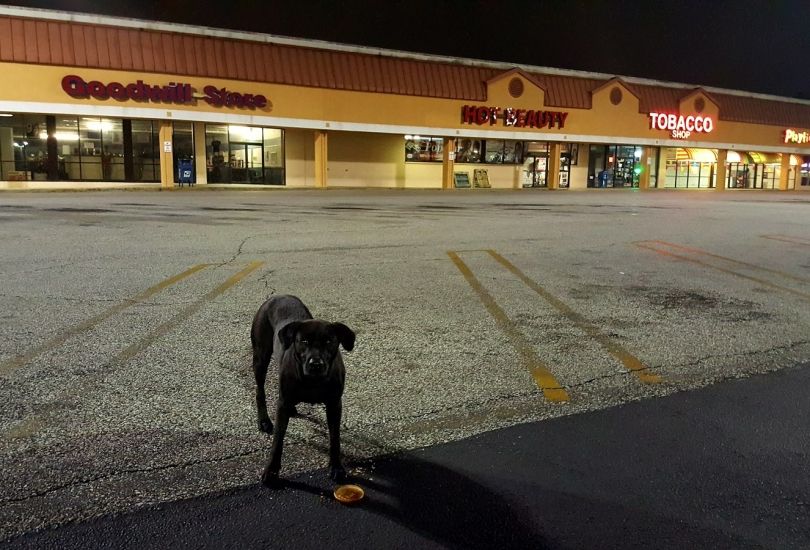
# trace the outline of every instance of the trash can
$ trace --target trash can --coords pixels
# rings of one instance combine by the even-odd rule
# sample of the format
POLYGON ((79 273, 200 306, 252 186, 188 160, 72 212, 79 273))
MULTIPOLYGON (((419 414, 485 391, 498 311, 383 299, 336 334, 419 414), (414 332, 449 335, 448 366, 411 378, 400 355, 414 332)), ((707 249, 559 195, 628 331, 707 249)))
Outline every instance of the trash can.
POLYGON ((185 184, 193 185, 193 161, 190 159, 178 159, 177 177, 177 181, 181 187, 185 184))

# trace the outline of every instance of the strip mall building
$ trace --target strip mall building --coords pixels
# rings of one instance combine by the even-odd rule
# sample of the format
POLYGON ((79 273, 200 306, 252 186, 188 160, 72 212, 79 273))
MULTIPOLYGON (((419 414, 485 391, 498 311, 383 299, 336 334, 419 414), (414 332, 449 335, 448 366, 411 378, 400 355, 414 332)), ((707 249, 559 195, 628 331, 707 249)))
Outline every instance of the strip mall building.
POLYGON ((168 187, 191 180, 200 186, 244 184, 301 188, 338 187, 427 188, 636 188, 810 190, 810 102, 743 92, 599 74, 447 58, 164 23, 0 6, 0 188, 168 187))

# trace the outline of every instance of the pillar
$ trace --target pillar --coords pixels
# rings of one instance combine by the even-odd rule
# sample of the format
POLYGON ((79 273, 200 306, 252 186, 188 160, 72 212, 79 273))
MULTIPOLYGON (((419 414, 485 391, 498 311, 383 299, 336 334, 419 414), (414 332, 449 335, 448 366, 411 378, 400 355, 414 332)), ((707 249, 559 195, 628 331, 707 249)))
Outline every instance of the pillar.
POLYGON ((790 169, 790 159, 791 155, 787 153, 781 153, 781 166, 779 182, 779 191, 788 191, 788 181, 790 169))
POLYGON ((159 151, 161 182, 161 188, 173 188, 174 184, 173 143, 173 129, 172 122, 168 120, 161 120, 159 124, 159 151))
POLYGON ((549 153, 548 164, 547 185, 549 189, 557 189, 559 186, 560 165, 561 147, 561 143, 551 143, 549 153))
POLYGON ((456 140, 453 138, 445 138, 443 145, 443 156, 442 179, 442 189, 450 189, 454 188, 454 165, 456 145, 456 140))
POLYGON ((715 173, 716 174, 715 181, 715 191, 724 191, 726 188, 726 180, 727 174, 726 170, 727 154, 728 151, 723 149, 717 149, 717 161, 715 173))
POLYGON ((315 144, 314 158, 315 162, 315 186, 319 188, 326 188, 328 182, 327 173, 328 169, 327 164, 328 152, 327 131, 316 130, 314 134, 315 144))
POLYGON ((207 157, 205 137, 205 122, 193 122, 194 153, 195 163, 195 182, 198 184, 207 184, 207 157))
POLYGON ((639 176, 639 189, 644 190, 649 189, 651 165, 651 148, 644 146, 642 150, 640 161, 641 170, 639 176))

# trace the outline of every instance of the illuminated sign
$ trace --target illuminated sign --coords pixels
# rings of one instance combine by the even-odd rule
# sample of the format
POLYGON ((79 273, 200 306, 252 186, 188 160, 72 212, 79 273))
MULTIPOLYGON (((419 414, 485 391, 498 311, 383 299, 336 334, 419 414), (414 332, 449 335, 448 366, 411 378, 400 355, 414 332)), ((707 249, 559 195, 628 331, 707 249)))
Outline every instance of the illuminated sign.
POLYGON ((784 143, 790 143, 801 144, 810 143, 810 132, 806 131, 799 131, 792 129, 785 129, 784 143))
POLYGON ((709 133, 713 131, 714 127, 714 123, 712 118, 708 116, 680 115, 650 112, 649 114, 651 129, 662 130, 667 130, 671 132, 671 137, 675 139, 688 139, 692 132, 705 133, 709 133))
POLYGON ((501 121, 504 126, 518 128, 554 128, 563 129, 569 112, 538 110, 530 110, 484 106, 478 106, 464 105, 462 109, 462 123, 467 124, 486 125, 484 124, 494 125, 501 121))
POLYGON ((262 95, 247 94, 236 92, 210 85, 204 87, 202 95, 196 93, 196 89, 189 84, 171 82, 167 85, 150 85, 139 79, 135 83, 123 84, 115 81, 107 84, 97 81, 87 82, 77 75, 67 75, 62 80, 62 89, 73 98, 82 99, 92 98, 100 100, 113 99, 119 101, 127 101, 184 104, 196 105, 196 99, 202 99, 210 105, 217 107, 245 108, 253 110, 265 108, 268 104, 267 98, 262 95))

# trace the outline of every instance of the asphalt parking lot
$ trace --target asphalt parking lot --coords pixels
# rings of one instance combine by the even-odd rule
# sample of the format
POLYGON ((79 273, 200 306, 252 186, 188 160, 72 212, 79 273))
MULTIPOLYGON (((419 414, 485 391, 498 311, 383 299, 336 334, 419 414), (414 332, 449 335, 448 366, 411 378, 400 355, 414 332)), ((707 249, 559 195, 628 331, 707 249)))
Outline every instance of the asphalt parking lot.
MULTIPOLYGON (((346 355, 348 381, 344 404, 344 451, 349 464, 373 456, 456 440, 496 428, 579 413, 697 388, 722 380, 794 366, 810 358, 810 193, 603 192, 217 191, 187 190, 172 192, 4 193, 0 196, 0 316, 0 487, 0 539, 33 529, 256 483, 269 451, 269 439, 256 429, 249 341, 250 320, 264 299, 275 293, 300 295, 317 317, 344 322, 358 333, 356 350, 346 355)), ((282 476, 320 468, 327 462, 324 414, 318 408, 302 408, 303 418, 292 420, 283 459, 282 476)))

